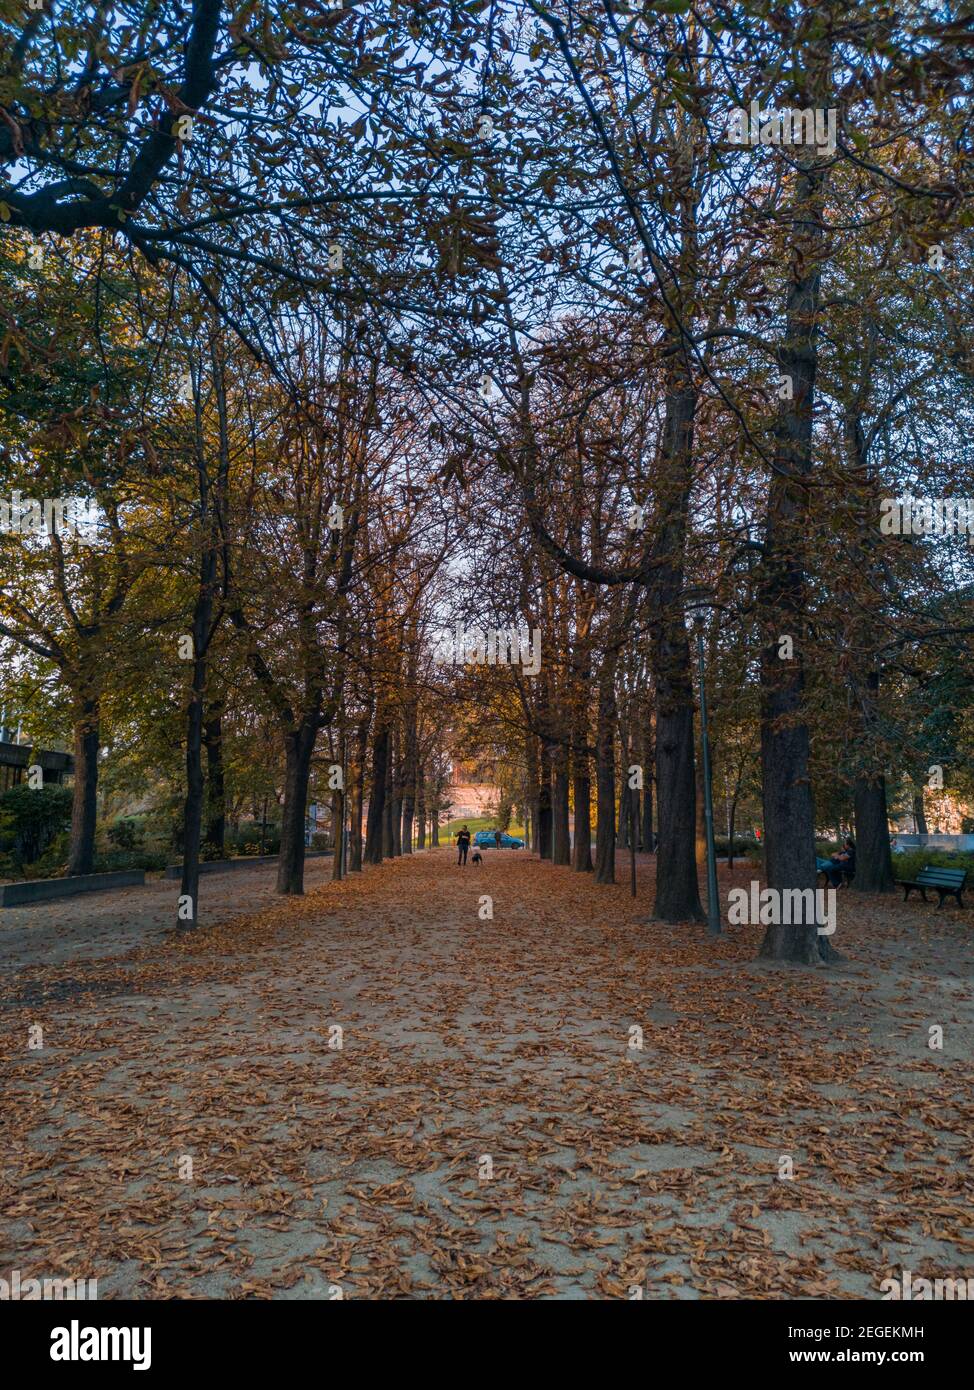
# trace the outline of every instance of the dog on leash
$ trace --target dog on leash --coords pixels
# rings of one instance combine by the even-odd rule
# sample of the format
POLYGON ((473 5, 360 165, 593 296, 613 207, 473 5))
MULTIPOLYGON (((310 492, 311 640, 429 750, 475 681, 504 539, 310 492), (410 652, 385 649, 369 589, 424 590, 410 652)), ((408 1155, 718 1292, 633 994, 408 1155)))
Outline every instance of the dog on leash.
POLYGON ((472 864, 481 864, 483 861, 482 856, 479 851, 475 851, 472 857, 472 864))

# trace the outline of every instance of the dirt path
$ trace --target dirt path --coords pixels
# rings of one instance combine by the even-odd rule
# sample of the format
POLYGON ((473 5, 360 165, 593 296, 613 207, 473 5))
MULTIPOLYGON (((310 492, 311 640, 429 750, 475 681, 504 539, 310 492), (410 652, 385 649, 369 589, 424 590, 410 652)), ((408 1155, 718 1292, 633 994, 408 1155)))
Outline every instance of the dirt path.
POLYGON ((281 904, 264 869, 207 880, 203 910, 256 913, 185 938, 165 934, 169 900, 112 894, 59 920, 50 908, 0 918, 0 1034, 4 1091, 0 1210, 0 1275, 97 1277, 100 1296, 590 1297, 809 1297, 879 1294, 879 1281, 904 1269, 930 1277, 974 1277, 971 914, 841 895, 837 945, 848 961, 834 970, 792 971, 754 962, 760 928, 734 928, 714 946, 701 928, 646 924, 651 865, 641 864, 639 898, 507 850, 460 871, 447 850, 414 856, 332 886, 317 865, 308 896, 281 904), (943 1050, 929 1048, 931 1025, 943 1027, 943 1050), (33 1024, 43 1026, 43 1049, 28 1047, 33 1024))

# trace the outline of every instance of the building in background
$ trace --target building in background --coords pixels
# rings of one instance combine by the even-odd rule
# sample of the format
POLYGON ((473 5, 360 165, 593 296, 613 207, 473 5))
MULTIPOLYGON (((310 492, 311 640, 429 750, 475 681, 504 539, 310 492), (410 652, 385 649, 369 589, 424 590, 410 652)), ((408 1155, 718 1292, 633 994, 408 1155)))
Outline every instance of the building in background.
MULTIPOLYGON (((974 835, 974 807, 948 789, 932 790, 925 787, 922 792, 925 833, 945 835, 974 835)), ((924 834, 917 823, 918 817, 915 810, 906 810, 892 817, 889 822, 891 833, 900 836, 906 834, 924 834)))
POLYGON ((16 729, 9 727, 6 722, 6 709, 0 712, 0 793, 26 780, 29 767, 41 766, 44 785, 62 785, 72 777, 74 765, 72 756, 64 751, 35 749, 29 737, 24 735, 22 727, 18 720, 16 729))
POLYGON ((451 820, 488 817, 497 815, 501 797, 501 790, 491 779, 490 769, 476 761, 464 761, 455 759, 451 766, 447 791, 447 798, 449 802, 449 816, 451 820))

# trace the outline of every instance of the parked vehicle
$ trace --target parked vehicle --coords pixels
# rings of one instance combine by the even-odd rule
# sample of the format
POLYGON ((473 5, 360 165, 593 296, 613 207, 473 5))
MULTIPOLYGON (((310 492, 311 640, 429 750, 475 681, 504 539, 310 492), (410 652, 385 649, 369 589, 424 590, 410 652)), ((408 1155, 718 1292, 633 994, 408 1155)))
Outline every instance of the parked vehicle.
MULTIPOLYGON (((496 831, 481 830, 474 835, 474 845, 479 848, 492 848, 496 846, 496 831)), ((524 848, 524 840, 504 832, 501 836, 501 848, 524 848)))

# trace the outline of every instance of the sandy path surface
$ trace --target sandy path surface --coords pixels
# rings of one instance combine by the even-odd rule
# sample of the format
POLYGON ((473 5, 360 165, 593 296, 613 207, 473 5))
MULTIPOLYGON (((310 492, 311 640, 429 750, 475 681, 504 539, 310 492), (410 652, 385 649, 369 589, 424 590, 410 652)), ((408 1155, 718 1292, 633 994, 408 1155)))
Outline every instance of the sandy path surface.
POLYGON ((699 926, 672 928, 646 921, 652 862, 641 861, 639 898, 511 851, 487 852, 485 865, 458 870, 448 849, 397 861, 333 886, 330 859, 311 864, 303 900, 274 899, 272 868, 205 878, 202 931, 180 937, 168 931, 176 883, 0 913, 0 1065, 3 1073, 0 1275, 97 1277, 99 1297, 636 1297, 878 1297, 884 1277, 974 1277, 972 912, 841 894, 836 944, 847 960, 828 971, 770 967, 754 961, 761 928, 734 927, 714 945, 699 926))

